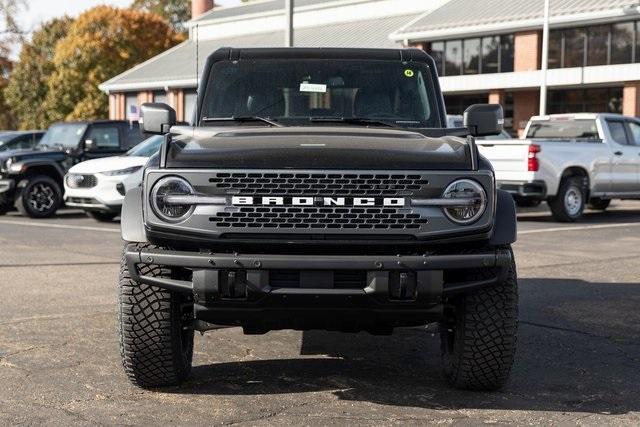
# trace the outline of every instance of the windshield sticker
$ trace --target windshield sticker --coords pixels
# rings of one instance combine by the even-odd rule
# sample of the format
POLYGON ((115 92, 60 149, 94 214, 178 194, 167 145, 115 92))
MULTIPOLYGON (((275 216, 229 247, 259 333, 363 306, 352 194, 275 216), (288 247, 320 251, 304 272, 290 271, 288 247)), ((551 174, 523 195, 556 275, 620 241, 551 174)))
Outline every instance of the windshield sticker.
POLYGON ((327 85, 325 84, 313 84, 305 82, 304 82, 300 84, 300 92, 322 93, 326 93, 327 91, 327 85))
POLYGON ((404 72, 404 75, 409 78, 414 77, 414 71, 410 69, 406 69, 404 72))

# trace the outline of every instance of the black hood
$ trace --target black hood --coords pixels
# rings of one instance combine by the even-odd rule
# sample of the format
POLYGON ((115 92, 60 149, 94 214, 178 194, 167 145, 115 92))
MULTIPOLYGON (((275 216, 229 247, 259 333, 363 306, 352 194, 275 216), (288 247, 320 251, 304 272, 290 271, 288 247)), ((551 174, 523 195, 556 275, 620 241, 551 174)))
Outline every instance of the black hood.
POLYGON ((350 169, 415 170, 471 170, 471 157, 469 147, 464 139, 453 137, 429 138, 415 131, 407 130, 376 128, 343 127, 231 128, 200 128, 179 127, 171 129, 173 141, 167 159, 167 168, 235 168, 350 169))
POLYGON ((64 159, 67 155, 64 151, 58 150, 10 150, 8 151, 0 152, 0 162, 4 161, 10 158, 15 162, 35 159, 40 158, 45 158, 51 160, 60 160, 64 159))

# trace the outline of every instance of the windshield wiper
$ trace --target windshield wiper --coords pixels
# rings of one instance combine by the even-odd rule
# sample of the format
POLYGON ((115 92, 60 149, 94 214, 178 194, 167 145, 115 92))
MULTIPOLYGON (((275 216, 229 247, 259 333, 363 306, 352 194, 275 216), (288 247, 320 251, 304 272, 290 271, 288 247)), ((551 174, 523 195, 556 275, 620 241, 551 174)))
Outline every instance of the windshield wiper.
POLYGON ((388 127, 399 127, 397 122, 395 121, 379 119, 375 119, 360 117, 310 117, 309 120, 311 122, 340 123, 352 124, 375 125, 380 125, 388 127))
POLYGON ((275 127, 282 127, 282 125, 271 119, 266 118, 258 116, 233 116, 229 117, 205 117, 200 120, 205 123, 234 121, 239 122, 247 122, 256 121, 265 123, 275 127))

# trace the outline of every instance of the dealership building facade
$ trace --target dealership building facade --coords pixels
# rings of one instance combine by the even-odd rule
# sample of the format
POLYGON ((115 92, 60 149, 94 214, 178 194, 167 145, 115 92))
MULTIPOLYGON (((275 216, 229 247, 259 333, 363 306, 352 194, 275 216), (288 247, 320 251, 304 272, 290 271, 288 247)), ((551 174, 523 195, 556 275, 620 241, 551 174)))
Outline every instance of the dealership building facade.
MULTIPOLYGON (((527 120, 539 111, 542 48, 543 0, 434 0, 419 2, 412 0, 297 0, 294 20, 296 46, 315 47, 393 47, 410 46, 426 49, 436 61, 449 113, 458 115, 470 104, 483 102, 500 103, 504 106, 507 125, 514 133, 521 132, 527 120)), ((638 0, 551 0, 547 112, 552 113, 593 111, 614 112, 640 117, 640 9, 638 0)), ((179 119, 188 121, 195 104, 197 77, 207 55, 222 46, 242 47, 281 46, 284 41, 284 0, 256 1, 240 6, 208 10, 212 5, 211 0, 194 0, 194 14, 201 14, 189 22, 190 40, 100 85, 109 94, 111 119, 133 118, 139 104, 150 101, 167 102, 177 110, 179 119)))

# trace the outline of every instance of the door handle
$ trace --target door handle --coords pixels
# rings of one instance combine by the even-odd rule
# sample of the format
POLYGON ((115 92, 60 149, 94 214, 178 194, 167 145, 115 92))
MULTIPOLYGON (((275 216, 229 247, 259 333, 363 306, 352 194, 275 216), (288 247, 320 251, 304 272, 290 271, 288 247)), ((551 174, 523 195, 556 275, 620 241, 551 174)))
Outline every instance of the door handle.
POLYGON ((614 155, 618 156, 622 156, 623 154, 623 152, 619 151, 617 151, 613 153, 614 155))

